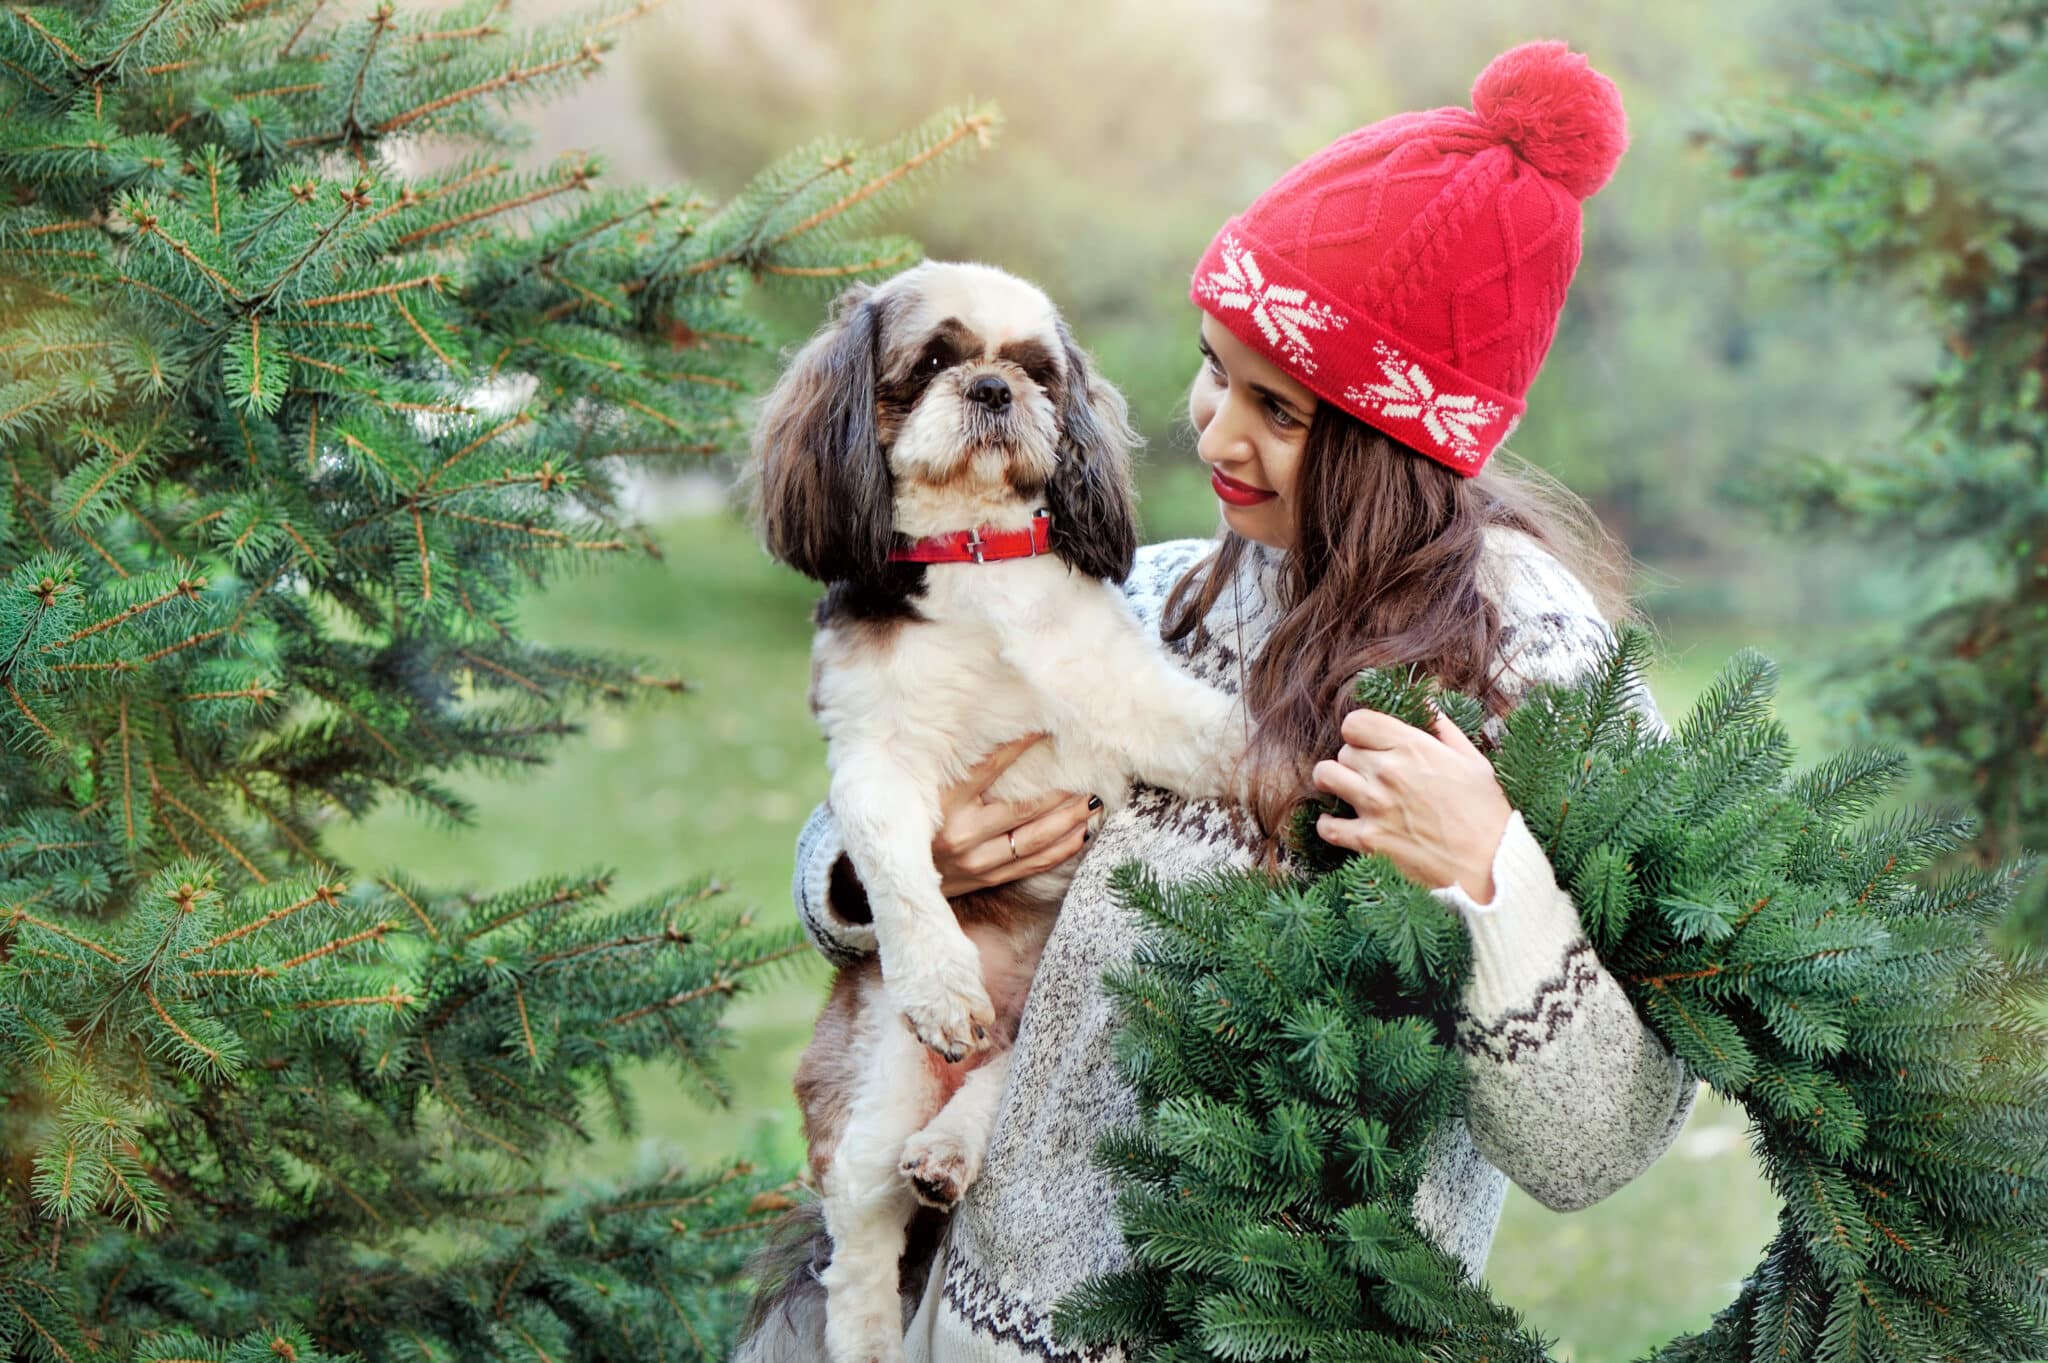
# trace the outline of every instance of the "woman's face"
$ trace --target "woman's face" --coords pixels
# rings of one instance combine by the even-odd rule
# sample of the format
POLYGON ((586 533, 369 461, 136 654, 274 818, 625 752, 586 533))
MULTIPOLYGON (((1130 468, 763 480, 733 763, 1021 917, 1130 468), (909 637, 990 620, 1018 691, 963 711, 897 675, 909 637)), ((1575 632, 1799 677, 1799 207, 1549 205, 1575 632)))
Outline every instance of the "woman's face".
POLYGON ((1234 335, 1208 312, 1202 311, 1200 329, 1201 364, 1190 391, 1188 411, 1197 435, 1197 455, 1211 468, 1212 484, 1228 527, 1250 539, 1284 551, 1292 547, 1296 522, 1294 496, 1301 456, 1318 401, 1316 395, 1234 335))

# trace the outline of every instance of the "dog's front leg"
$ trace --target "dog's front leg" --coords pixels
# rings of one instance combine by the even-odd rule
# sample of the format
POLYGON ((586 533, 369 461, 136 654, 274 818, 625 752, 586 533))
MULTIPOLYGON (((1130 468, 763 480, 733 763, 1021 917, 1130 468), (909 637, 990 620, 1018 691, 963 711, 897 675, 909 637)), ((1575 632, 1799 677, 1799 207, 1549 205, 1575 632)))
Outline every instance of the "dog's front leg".
POLYGON ((1178 670, 1162 655, 1147 649, 1153 663, 1129 697, 1134 712, 1127 728, 1117 731, 1116 744, 1139 779, 1191 798, 1243 796, 1241 764, 1250 730, 1243 706, 1233 697, 1178 670))
POLYGON ((1233 776, 1249 733, 1241 705, 1227 694, 1177 669, 1119 602, 1087 600, 1079 611, 1073 628, 1049 640, 1044 634, 1031 638, 1032 648, 1005 649, 1004 658, 1022 671, 1057 717, 1053 729, 1075 728, 1122 755, 1127 769, 1142 780, 1196 799, 1239 794, 1233 776))
POLYGON ((832 1363, 897 1363, 903 1357, 899 1265, 916 1200, 897 1170, 905 1140, 928 1121, 939 1094, 926 1051, 892 1013, 877 1020, 874 1044, 838 1146, 822 1181, 823 1205, 832 1244, 831 1261, 819 1277, 827 1292, 826 1345, 832 1363))
POLYGON ((942 891, 930 844, 939 824, 938 795, 941 777, 935 772, 919 775, 875 753, 850 755, 835 768, 830 797, 848 853, 868 892, 885 988, 925 1044, 954 1062, 987 1045, 994 1018, 978 950, 965 934, 942 891))

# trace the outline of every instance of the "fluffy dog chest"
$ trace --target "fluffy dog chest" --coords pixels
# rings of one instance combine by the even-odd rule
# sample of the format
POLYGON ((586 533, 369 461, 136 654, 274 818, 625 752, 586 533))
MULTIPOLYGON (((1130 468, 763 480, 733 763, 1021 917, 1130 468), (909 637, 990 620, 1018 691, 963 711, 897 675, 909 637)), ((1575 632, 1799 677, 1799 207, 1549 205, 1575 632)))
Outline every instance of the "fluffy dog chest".
POLYGON ((829 621, 815 639, 817 718, 833 748, 881 746, 927 770, 935 766, 956 776, 988 749, 1030 731, 1049 731, 1054 740, 1030 751, 1006 772, 990 793, 1007 799, 1055 788, 1091 789, 1109 755, 1090 740, 1090 726, 1074 722, 1095 693, 1126 680, 1102 675, 1101 661, 1112 633, 1132 631, 1137 624, 1117 589, 1050 556, 985 564, 941 565, 928 570, 925 592, 915 600, 919 618, 882 624, 829 621))

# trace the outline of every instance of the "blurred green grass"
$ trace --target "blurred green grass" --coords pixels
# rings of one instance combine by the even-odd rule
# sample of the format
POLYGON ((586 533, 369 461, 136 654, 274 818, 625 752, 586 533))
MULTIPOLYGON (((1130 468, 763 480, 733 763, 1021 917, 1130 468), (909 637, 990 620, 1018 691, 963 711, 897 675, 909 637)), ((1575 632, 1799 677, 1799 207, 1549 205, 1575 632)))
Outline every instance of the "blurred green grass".
MULTIPOLYGON (((753 908, 765 922, 790 921, 789 882, 794 833, 826 787, 823 744, 805 705, 814 585, 769 560, 735 516, 709 513, 655 527, 663 558, 612 561, 532 601, 524 618, 530 636, 549 643, 612 649, 689 680, 690 693, 585 714, 587 730, 527 781, 468 779, 454 783, 476 807, 474 827, 441 828, 396 805, 333 833, 335 851, 365 871, 399 866, 430 884, 498 889, 544 872, 610 867, 622 901, 712 872, 730 888, 727 912, 753 908)), ((1671 1152, 1643 1177, 1592 1209, 1560 1216, 1513 1188, 1488 1265, 1489 1286, 1580 1363, 1624 1359, 1705 1323, 1755 1263, 1774 1225, 1776 1206, 1747 1153, 1742 1112, 1707 1093, 1671 1152)), ((601 1177, 676 1153, 696 1163, 742 1154, 794 1168, 803 1152, 789 1081, 829 979, 822 960, 807 954, 731 1009, 730 1105, 711 1107, 662 1066, 636 1072, 637 1129, 607 1133, 556 1160, 552 1174, 601 1177)), ((1826 714, 1804 683, 1829 636, 1763 638, 1735 623, 1666 633, 1667 655, 1649 678, 1660 708, 1675 724, 1738 644, 1755 644, 1782 666, 1779 709, 1804 767, 1822 756, 1826 714)), ((1171 478, 1148 485, 1147 520, 1161 534, 1202 532, 1214 505, 1171 478)))

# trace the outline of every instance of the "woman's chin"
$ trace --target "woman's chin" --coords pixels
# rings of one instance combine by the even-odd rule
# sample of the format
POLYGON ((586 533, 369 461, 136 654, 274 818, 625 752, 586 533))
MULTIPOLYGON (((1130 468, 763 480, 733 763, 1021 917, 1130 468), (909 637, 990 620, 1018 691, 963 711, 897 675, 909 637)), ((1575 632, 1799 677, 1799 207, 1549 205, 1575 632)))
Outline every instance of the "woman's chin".
POLYGON ((1219 499, 1218 504, 1222 510, 1224 522, 1229 529, 1246 538, 1273 548, 1284 550, 1288 547, 1283 502, 1278 497, 1252 506, 1237 506, 1219 499))

